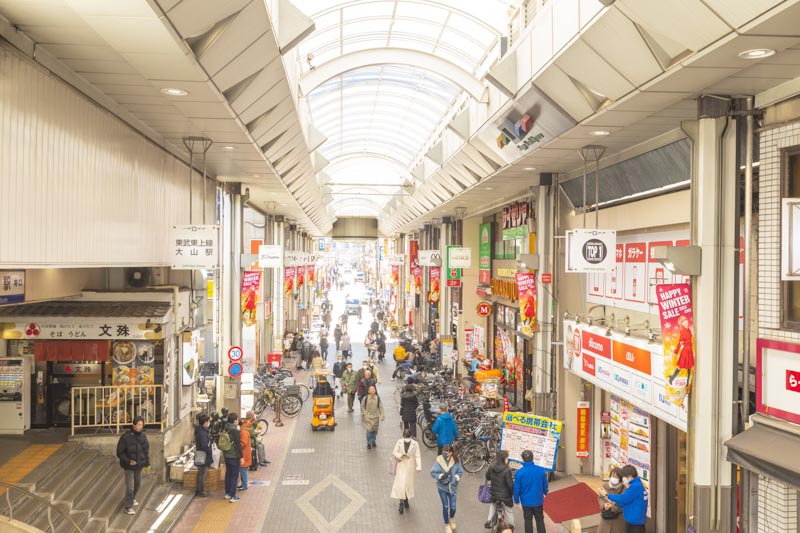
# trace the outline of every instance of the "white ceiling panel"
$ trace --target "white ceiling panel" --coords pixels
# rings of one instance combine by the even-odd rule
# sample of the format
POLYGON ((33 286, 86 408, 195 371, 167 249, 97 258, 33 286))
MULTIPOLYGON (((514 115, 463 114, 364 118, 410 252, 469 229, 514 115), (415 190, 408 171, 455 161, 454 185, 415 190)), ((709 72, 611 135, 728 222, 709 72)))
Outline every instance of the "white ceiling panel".
POLYGON ((534 76, 533 83, 535 86, 546 94, 575 120, 580 121, 592 114, 595 110, 563 71, 555 65, 551 65, 534 76))
POLYGON ((751 21, 770 9, 781 3, 783 0, 705 0, 705 4, 709 6, 710 8, 733 28, 738 28, 751 21))
POLYGON ((136 18, 85 16, 84 19, 91 28, 119 53, 123 54, 128 53, 175 54, 184 55, 185 47, 178 42, 158 18, 136 18))
POLYGON ((108 46, 94 46, 63 44, 50 44, 42 46, 48 51, 56 57, 62 60, 69 59, 73 59, 99 61, 126 61, 121 55, 108 46))
POLYGON ((673 67, 664 74, 655 79, 644 86, 643 90, 649 91, 652 90, 662 92, 689 92, 695 94, 716 83, 718 83, 727 77, 735 74, 738 70, 734 68, 677 68, 673 67))
POLYGON ((199 61, 212 77, 226 65, 232 61, 262 35, 269 32, 270 25, 264 5, 259 2, 252 2, 238 13, 222 28, 218 32, 213 40, 198 53, 199 61))
POLYGON ((232 0, 218 1, 196 0, 158 0, 162 7, 167 13, 171 22, 180 34, 185 38, 195 37, 209 30, 218 22, 238 12, 254 0, 232 0))
POLYGON ((795 0, 782 1, 775 9, 759 17, 741 28, 741 32, 750 35, 769 35, 784 36, 797 35, 799 27, 797 21, 800 20, 800 3, 795 0))
POLYGON ((81 74, 86 73, 100 73, 123 74, 137 74, 137 70, 126 61, 117 61, 74 59, 61 59, 61 61, 74 71, 81 74))
POLYGON ((731 34, 717 43, 713 50, 704 50, 683 61, 684 66, 695 67, 726 67, 742 69, 752 66, 757 61, 740 58, 738 54, 744 51, 763 48, 775 50, 779 52, 796 44, 800 41, 799 37, 749 36, 743 36, 731 34))
POLYGON ((173 54, 129 53, 122 53, 127 61, 144 77, 151 80, 169 80, 176 83, 183 82, 203 82, 208 79, 204 72, 197 68, 191 59, 183 55, 173 54))

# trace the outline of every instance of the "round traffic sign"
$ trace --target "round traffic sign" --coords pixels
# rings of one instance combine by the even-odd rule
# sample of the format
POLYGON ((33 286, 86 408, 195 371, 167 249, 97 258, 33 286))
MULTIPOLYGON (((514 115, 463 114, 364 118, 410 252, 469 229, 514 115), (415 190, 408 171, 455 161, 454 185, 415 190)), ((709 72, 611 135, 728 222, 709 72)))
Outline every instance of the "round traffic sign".
POLYGON ((238 361, 242 359, 243 355, 243 349, 238 346, 232 346, 228 351, 228 356, 231 361, 238 361))
POLYGON ((229 377, 236 378, 240 377, 243 371, 243 368, 241 364, 237 362, 233 362, 229 364, 228 371, 229 377))

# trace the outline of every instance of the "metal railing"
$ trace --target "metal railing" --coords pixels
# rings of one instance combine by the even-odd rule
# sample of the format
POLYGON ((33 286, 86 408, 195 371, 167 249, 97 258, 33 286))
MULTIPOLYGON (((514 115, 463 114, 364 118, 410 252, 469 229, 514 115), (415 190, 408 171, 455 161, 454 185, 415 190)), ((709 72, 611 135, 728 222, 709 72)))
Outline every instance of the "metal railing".
POLYGON ((42 505, 46 506, 47 510, 48 528, 44 531, 56 531, 54 526, 52 512, 54 511, 64 519, 66 524, 70 525, 76 532, 83 533, 82 529, 72 520, 68 514, 54 506, 51 502, 24 489, 12 484, 0 481, 0 486, 5 493, 5 497, 9 519, 14 521, 14 505, 18 504, 26 498, 32 499, 42 505), (20 499, 12 500, 10 495, 12 491, 18 491, 23 495, 20 499))
POLYGON ((163 385, 126 385, 122 386, 104 386, 72 387, 71 392, 71 418, 72 436, 77 429, 91 428, 98 432, 104 429, 117 433, 126 430, 132 422, 135 416, 142 416, 146 426, 158 425, 163 432, 163 422, 161 410, 163 402, 163 385))

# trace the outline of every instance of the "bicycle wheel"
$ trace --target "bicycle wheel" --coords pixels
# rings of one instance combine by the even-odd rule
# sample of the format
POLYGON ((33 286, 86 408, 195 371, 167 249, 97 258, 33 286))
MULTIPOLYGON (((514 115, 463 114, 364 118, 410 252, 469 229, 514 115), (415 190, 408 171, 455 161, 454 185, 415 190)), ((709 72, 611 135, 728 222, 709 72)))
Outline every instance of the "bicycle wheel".
POLYGON ((422 440, 426 447, 431 448, 436 448, 437 444, 436 437, 429 428, 425 428, 422 433, 422 440))
POLYGON ((300 398, 302 402, 304 402, 308 400, 310 396, 311 391, 309 387, 307 385, 298 383, 297 385, 299 389, 298 395, 300 398))
POLYGON ((284 416, 291 417, 296 417, 301 412, 303 402, 299 395, 289 394, 291 395, 286 395, 281 398, 280 403, 281 412, 284 416))
POLYGON ((468 445, 462 450, 461 460, 462 466, 465 471, 469 473, 477 473, 486 465, 485 452, 484 446, 476 442, 468 445))
POLYGON ((268 420, 261 418, 257 420, 255 427, 256 432, 259 437, 265 436, 268 431, 269 425, 268 420))
POLYGON ((260 415, 265 409, 267 405, 267 402, 265 398, 262 397, 257 400, 256 401, 254 405, 253 410, 255 414, 260 415))

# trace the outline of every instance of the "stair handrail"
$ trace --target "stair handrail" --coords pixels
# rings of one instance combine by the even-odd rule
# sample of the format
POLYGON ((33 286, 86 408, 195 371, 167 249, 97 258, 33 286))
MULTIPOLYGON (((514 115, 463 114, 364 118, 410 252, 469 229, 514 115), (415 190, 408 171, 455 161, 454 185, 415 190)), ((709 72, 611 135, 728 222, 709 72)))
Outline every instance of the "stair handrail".
POLYGON ((13 515, 13 505, 10 498, 10 490, 16 490, 22 493, 23 495, 31 498, 39 503, 44 504, 47 508, 49 528, 48 531, 55 533, 55 528, 53 524, 51 512, 54 510, 60 515, 79 533, 83 533, 82 529, 73 521, 68 514, 58 508, 47 500, 31 492, 16 485, 0 481, 0 487, 5 488, 6 500, 8 507, 9 520, 14 520, 13 515))

